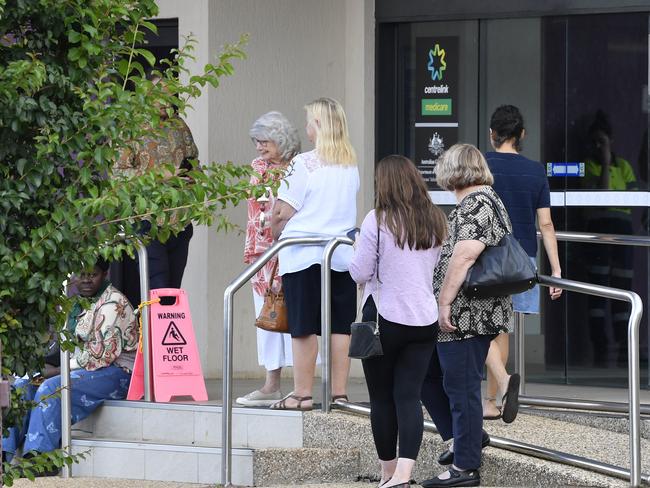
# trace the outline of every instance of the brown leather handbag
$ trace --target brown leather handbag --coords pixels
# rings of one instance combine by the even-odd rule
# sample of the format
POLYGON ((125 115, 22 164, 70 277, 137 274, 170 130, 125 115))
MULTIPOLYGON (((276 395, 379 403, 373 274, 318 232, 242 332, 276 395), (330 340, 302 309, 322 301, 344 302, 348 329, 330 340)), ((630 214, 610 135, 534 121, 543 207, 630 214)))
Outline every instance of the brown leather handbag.
POLYGON ((272 290, 272 285, 277 272, 278 262, 277 259, 272 271, 267 290, 265 294, 263 307, 259 315, 256 320, 255 325, 259 328, 267 331, 285 333, 289 331, 288 325, 287 312, 283 289, 280 289, 277 293, 272 290))

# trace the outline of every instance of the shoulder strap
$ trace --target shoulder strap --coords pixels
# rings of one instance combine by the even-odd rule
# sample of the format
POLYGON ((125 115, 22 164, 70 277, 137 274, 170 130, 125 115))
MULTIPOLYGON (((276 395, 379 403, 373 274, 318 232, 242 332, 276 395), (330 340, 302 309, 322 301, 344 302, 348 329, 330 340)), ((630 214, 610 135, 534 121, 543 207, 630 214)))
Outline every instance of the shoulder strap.
POLYGON ((507 233, 511 233, 511 231, 505 220, 500 207, 495 199, 487 192, 478 191, 474 193, 479 193, 483 195, 489 199, 493 205, 494 211, 502 225, 506 230, 507 233))

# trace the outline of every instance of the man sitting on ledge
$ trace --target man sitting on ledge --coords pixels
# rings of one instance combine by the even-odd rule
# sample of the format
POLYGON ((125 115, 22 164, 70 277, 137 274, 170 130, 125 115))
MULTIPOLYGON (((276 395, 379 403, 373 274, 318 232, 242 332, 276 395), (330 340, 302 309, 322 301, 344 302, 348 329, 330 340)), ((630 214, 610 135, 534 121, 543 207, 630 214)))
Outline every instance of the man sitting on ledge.
MULTIPOLYGON (((76 338, 79 344, 71 361, 71 410, 72 424, 85 419, 107 399, 121 399, 126 398, 138 343, 138 325, 132 306, 124 295, 112 286, 107 279, 108 263, 100 259, 95 266, 77 276, 75 283, 80 295, 91 300, 91 306, 85 310, 77 302, 68 316, 67 328, 76 338)), ((61 439, 61 401, 59 393, 61 382, 61 375, 57 374, 44 380, 37 378, 18 380, 13 387, 23 389, 23 398, 37 403, 23 419, 22 426, 10 428, 8 437, 2 439, 3 459, 9 462, 24 441, 23 451, 25 457, 59 448, 61 439)))

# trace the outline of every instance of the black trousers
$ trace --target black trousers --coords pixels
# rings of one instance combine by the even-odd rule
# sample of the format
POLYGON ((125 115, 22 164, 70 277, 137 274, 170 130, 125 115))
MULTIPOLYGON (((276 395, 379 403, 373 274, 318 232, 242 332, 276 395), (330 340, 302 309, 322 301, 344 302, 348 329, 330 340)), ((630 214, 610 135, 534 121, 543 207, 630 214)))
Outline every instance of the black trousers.
MULTIPOLYGON (((379 459, 386 461, 396 458, 396 445, 399 437, 399 457, 416 460, 419 452, 423 434, 423 414, 420 398, 423 382, 432 355, 434 351, 438 328, 436 324, 425 326, 407 326, 388 321, 379 316, 380 334, 384 355, 362 361, 371 404, 371 424, 373 436, 379 459)), ((363 321, 375 320, 376 308, 373 299, 369 297, 363 309, 363 321)))
MULTIPOLYGON (((189 243, 193 234, 193 227, 190 223, 178 236, 171 236, 164 244, 154 240, 147 246, 147 250, 149 271, 150 289, 165 288, 180 288, 188 256, 189 243)), ((133 306, 137 307, 140 302, 139 268, 137 259, 132 259, 125 255, 123 261, 111 263, 111 280, 115 287, 125 294, 133 306)), ((144 227, 144 231, 149 230, 144 227)))

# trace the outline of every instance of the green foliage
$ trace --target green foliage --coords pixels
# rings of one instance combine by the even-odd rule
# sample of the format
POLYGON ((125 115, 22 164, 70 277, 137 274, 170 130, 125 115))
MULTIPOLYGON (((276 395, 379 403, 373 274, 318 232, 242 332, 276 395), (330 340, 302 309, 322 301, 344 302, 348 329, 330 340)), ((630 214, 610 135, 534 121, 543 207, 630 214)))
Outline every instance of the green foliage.
MULTIPOLYGON (((206 65, 201 73, 189 73, 188 68, 196 41, 190 37, 170 60, 155 60, 150 52, 142 48, 145 30, 156 30, 147 20, 157 15, 155 0, 0 0, 0 339, 2 343, 2 374, 22 375, 43 369, 43 353, 52 324, 61 332, 72 301, 64 296, 61 286, 70 273, 94 263, 98 253, 111 260, 120 257, 123 251, 133 254, 133 239, 142 220, 152 220, 151 238, 164 240, 192 221, 226 230, 232 226, 220 211, 262 190, 249 185, 251 169, 230 163, 208 165, 189 171, 186 178, 175 175, 168 167, 158 168, 144 175, 120 179, 111 172, 120 150, 165 125, 158 108, 175 106, 182 115, 205 87, 218 87, 222 77, 234 74, 233 61, 244 58, 245 35, 235 44, 225 46, 213 64, 206 65), (156 84, 144 78, 144 72, 156 63, 162 82, 156 84), (121 231, 128 239, 115 238, 121 231)), ((20 413, 15 406, 8 414, 20 413)))

